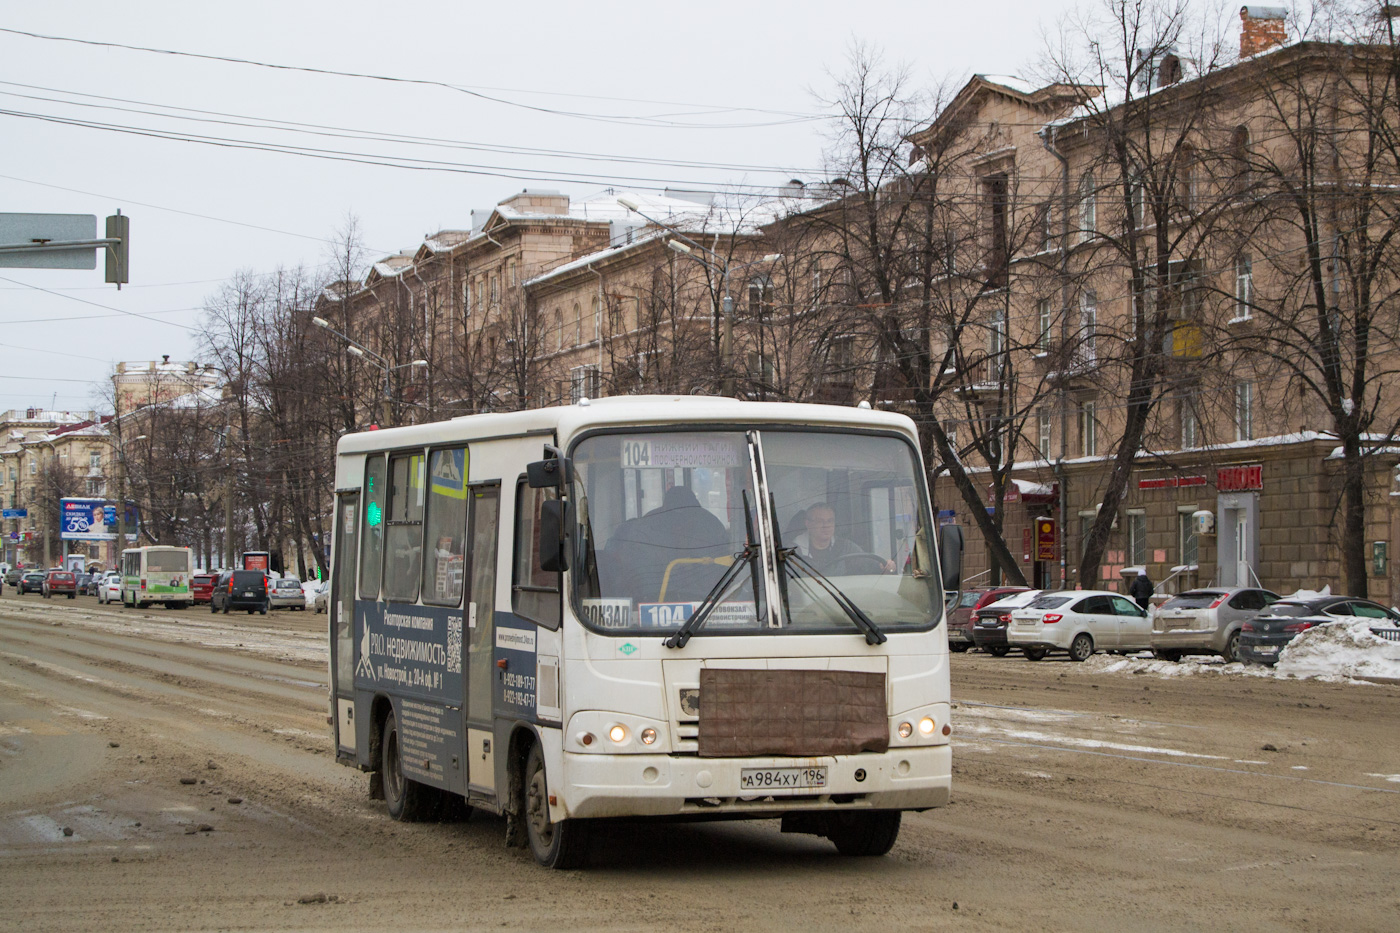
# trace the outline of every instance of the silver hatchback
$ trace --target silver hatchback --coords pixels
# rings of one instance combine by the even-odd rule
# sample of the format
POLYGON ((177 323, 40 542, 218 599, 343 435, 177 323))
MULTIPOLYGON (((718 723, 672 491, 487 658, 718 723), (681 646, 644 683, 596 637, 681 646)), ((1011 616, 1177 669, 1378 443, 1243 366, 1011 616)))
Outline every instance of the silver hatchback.
POLYGON ((1238 653, 1239 634, 1243 623, 1280 598, 1278 594, 1258 588, 1223 587, 1192 590, 1172 597, 1157 610, 1153 619, 1151 643, 1154 652, 1160 659, 1177 660, 1188 654, 1218 654, 1228 662, 1241 660, 1238 653))

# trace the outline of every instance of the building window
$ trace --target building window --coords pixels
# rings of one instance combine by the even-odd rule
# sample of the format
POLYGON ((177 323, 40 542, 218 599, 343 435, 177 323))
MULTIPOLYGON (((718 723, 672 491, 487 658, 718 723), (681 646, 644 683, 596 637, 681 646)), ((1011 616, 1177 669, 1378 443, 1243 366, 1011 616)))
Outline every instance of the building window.
POLYGON ((508 285, 513 288, 517 285, 517 268, 515 260, 513 259, 507 262, 508 285))
POLYGON ((1250 320, 1253 301, 1252 258, 1249 253, 1243 253, 1235 259, 1235 287, 1234 291, 1235 303, 1235 321, 1250 320))
POLYGON ((1051 341, 1052 313, 1050 299, 1042 299, 1036 304, 1037 320, 1037 335, 1036 345, 1040 352, 1049 352, 1051 341))
POLYGON ((1145 512, 1139 511, 1130 511, 1127 516, 1128 522, 1128 552, 1129 564, 1142 566, 1147 563, 1147 520, 1145 512))
POLYGON ((101 461, 102 457, 100 452, 89 452, 89 470, 93 473, 99 473, 101 470, 101 461))
POLYGON ((1096 401, 1085 401, 1081 405, 1080 412, 1081 456, 1091 457, 1097 455, 1096 434, 1096 401))
POLYGON ((571 401, 576 403, 583 398, 591 399, 600 397, 600 371, 596 366, 587 365, 573 368, 571 372, 571 401))
POLYGON ((31 457, 29 460, 30 472, 31 476, 37 474, 37 470, 38 462, 37 457, 31 457))
POLYGON ((772 310, 773 302, 773 286, 771 278, 766 275, 762 275, 752 278, 748 285, 748 300, 750 315, 759 316, 772 310))
POLYGON ((1040 210, 1039 219, 1040 246, 1043 251, 1053 248, 1055 242, 1054 219, 1053 202, 1046 202, 1040 210))
POLYGON ((1080 294, 1080 341, 1077 349, 1080 361, 1086 365, 1096 362, 1097 302, 1096 291, 1087 288, 1080 294))
POLYGON ((992 311, 989 326, 989 333, 988 352, 993 357, 992 366, 993 370, 999 370, 1001 363, 1000 357, 1007 350, 1007 317, 1005 308, 997 308, 992 311))
POLYGON ((1178 512, 1179 536, 1181 564, 1185 566, 1198 565, 1198 547, 1199 541, 1196 534, 1193 513, 1194 509, 1188 510, 1184 509, 1178 512))
POLYGON ((91 478, 86 481, 87 493, 88 496, 102 496, 105 492, 105 484, 104 480, 91 478))
POLYGON ((499 287, 499 279, 498 275, 493 273, 490 278, 490 300, 493 305, 497 304, 500 298, 499 287))
POLYGON ((1051 446, 1053 441, 1051 414, 1049 408, 1043 407, 1037 411, 1038 439, 1039 452, 1042 459, 1050 459, 1051 446))
POLYGON ((1253 383, 1248 381, 1243 381, 1235 384, 1235 417, 1236 441, 1252 440, 1254 436, 1253 411, 1253 383))
POLYGON ((1180 442, 1181 448, 1186 449, 1200 447, 1200 432, 1198 419, 1195 406, 1195 395, 1191 394, 1183 398, 1180 402, 1180 425, 1181 429, 1180 442))
POLYGON ((1079 242, 1086 242, 1092 238, 1096 230, 1096 190, 1093 172, 1086 172, 1081 179, 1079 187, 1079 242))

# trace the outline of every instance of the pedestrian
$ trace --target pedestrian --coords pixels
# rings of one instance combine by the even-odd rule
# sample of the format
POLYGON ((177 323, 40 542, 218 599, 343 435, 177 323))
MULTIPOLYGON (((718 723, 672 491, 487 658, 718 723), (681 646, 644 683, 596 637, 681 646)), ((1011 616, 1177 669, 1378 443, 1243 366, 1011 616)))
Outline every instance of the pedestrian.
POLYGON ((1151 597, 1156 589, 1148 577, 1145 569, 1139 569, 1129 588, 1129 593, 1144 611, 1148 610, 1151 597))

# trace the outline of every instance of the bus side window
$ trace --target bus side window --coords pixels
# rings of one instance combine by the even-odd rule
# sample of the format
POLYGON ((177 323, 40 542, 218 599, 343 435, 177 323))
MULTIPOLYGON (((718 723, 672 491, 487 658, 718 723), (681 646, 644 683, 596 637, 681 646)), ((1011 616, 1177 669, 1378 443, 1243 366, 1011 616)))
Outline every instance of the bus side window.
POLYGON ((423 602, 437 605, 456 606, 460 603, 464 580, 467 508, 466 463, 466 448, 436 450, 431 453, 428 474, 428 491, 424 529, 425 547, 424 574, 422 586, 423 602))
POLYGON ((522 481, 517 487, 512 598, 514 613, 548 628, 555 629, 559 628, 561 613, 560 582, 561 573, 540 570, 539 519, 542 502, 558 497, 554 489, 532 489, 522 481))
POLYGON ((362 522, 359 593, 361 598, 377 599, 380 591, 384 528, 385 482, 386 461, 384 455, 372 455, 367 458, 362 506, 362 522))
POLYGON ((424 455, 419 453, 392 456, 389 462, 387 529, 384 543, 386 554, 383 589, 385 599, 393 601, 412 602, 417 601, 422 568, 424 489, 424 455))

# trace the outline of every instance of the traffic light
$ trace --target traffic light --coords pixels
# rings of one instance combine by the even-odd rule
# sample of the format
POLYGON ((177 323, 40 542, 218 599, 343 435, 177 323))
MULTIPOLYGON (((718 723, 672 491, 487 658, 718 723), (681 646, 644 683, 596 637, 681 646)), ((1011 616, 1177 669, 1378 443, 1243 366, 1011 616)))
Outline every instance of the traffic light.
POLYGON ((106 238, 119 241, 106 248, 106 268, 105 281, 119 286, 128 282, 129 262, 129 217, 119 213, 106 217, 106 238))

